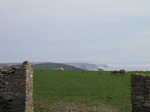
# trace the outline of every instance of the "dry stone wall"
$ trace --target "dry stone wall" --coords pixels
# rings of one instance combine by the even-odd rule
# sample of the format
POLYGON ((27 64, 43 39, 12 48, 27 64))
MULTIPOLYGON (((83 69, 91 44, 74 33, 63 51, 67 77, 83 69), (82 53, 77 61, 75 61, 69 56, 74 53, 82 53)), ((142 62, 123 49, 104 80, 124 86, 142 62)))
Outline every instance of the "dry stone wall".
POLYGON ((149 75, 139 74, 131 74, 131 96, 132 108, 132 112, 150 112, 150 77, 149 75))
POLYGON ((9 71, 3 72, 0 73, 0 112, 33 112, 33 84, 32 80, 33 72, 31 67, 27 61, 26 61, 24 62, 23 62, 22 66, 13 68, 13 71, 9 71))

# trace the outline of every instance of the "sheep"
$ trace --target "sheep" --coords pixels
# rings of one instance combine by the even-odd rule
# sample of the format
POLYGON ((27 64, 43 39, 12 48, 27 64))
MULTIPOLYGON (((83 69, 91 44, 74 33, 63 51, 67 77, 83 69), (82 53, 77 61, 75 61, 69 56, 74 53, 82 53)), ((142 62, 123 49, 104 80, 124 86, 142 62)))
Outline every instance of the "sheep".
POLYGON ((127 71, 123 69, 122 69, 118 71, 118 73, 123 74, 127 73, 127 71))
POLYGON ((105 71, 101 68, 98 68, 98 71, 105 71))
POLYGON ((64 71, 64 68, 59 68, 59 71, 64 71))
POLYGON ((114 74, 118 74, 118 71, 116 70, 112 71, 111 70, 111 75, 114 74))
POLYGON ((112 71, 111 74, 123 74, 127 73, 127 71, 123 69, 122 69, 118 71, 116 70, 112 71))

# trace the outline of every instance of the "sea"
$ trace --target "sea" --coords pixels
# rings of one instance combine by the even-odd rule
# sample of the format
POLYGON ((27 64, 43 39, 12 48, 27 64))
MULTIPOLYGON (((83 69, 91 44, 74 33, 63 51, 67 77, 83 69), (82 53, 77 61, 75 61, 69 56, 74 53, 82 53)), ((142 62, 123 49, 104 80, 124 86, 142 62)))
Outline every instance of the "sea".
POLYGON ((128 71, 150 71, 150 64, 107 64, 107 66, 103 68, 103 69, 107 71, 108 69, 108 71, 117 70, 124 69, 128 71))

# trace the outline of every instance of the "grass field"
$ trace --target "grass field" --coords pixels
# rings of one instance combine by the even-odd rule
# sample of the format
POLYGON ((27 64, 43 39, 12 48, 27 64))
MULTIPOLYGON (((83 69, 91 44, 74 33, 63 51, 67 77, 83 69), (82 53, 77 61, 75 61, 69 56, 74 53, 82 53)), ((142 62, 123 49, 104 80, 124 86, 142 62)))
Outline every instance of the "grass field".
POLYGON ((35 70, 34 73, 34 104, 35 112, 131 112, 131 106, 130 95, 131 97, 130 88, 131 88, 130 83, 130 76, 131 72, 125 75, 111 75, 110 72, 106 71, 100 73, 100 75, 98 71, 61 71, 43 70, 41 71, 39 70, 35 70))

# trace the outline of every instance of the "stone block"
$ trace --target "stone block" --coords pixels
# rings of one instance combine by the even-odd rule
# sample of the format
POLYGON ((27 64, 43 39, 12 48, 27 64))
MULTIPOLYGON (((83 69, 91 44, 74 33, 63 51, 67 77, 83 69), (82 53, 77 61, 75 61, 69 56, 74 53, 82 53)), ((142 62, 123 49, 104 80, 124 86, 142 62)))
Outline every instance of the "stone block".
POLYGON ((143 106, 147 108, 150 108, 150 103, 146 102, 147 103, 143 103, 143 106))
POLYGON ((141 112, 150 112, 150 108, 143 108, 143 111, 141 112))
POLYGON ((131 98, 132 108, 132 112, 150 112, 150 76, 141 74, 132 74, 131 79, 131 86, 132 84, 131 91, 131 98))
POLYGON ((145 90, 144 86, 135 86, 130 89, 132 90, 131 93, 133 95, 144 95, 145 94, 145 90))
POLYGON ((145 80, 145 84, 146 86, 150 86, 150 80, 145 80))
POLYGON ((146 76, 142 74, 131 74, 131 85, 134 86, 141 86, 145 85, 145 80, 146 76))
POLYGON ((132 112, 143 112, 143 108, 141 107, 133 107, 132 110, 132 112))
POLYGON ((3 75, 3 77, 0 76, 0 112, 33 112, 33 92, 32 77, 31 77, 33 73, 31 66, 30 66, 27 61, 25 64, 24 62, 24 66, 21 66, 15 69, 15 72, 12 72, 8 74, 3 75))

